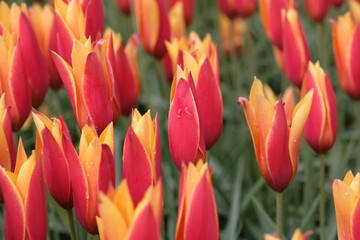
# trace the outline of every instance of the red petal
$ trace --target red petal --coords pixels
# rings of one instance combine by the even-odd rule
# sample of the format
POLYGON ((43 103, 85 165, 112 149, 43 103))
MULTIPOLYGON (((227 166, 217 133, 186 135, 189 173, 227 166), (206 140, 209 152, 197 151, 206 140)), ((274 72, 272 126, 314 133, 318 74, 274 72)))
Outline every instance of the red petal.
POLYGON ((75 39, 75 37, 71 30, 67 27, 66 23, 63 22, 61 17, 60 17, 56 11, 54 13, 55 18, 56 28, 58 32, 57 37, 57 48, 59 55, 63 57, 67 63, 71 64, 71 54, 72 50, 73 42, 75 39))
POLYGON ((196 104, 194 95, 189 82, 181 78, 177 85, 172 103, 171 103, 169 112, 168 129, 170 152, 175 163, 179 170, 182 164, 183 163, 195 162, 199 147, 200 141, 200 123, 197 106, 196 104))
POLYGON ((184 239, 189 240, 197 240, 201 239, 212 240, 219 240, 219 228, 218 223, 217 210, 213 191, 212 187, 206 178, 206 174, 203 174, 198 181, 197 185, 194 189, 191 198, 191 202, 187 214, 186 218, 185 227, 184 239))
POLYGON ((198 81, 196 87, 197 102, 199 107, 200 114, 201 120, 201 125, 203 132, 205 141, 206 149, 209 149, 213 146, 220 136, 222 131, 222 116, 223 110, 222 97, 219 84, 216 79, 210 64, 207 58, 200 69, 198 81))
POLYGON ((38 160, 35 167, 30 180, 28 194, 25 203, 26 214, 27 234, 30 239, 46 239, 47 235, 47 209, 45 189, 42 169, 41 165, 41 161, 38 160))
POLYGON ((114 157, 109 146, 105 144, 102 144, 102 150, 101 161, 99 167, 99 191, 106 193, 108 192, 110 186, 115 187, 115 166, 114 157))
POLYGON ((360 240, 360 205, 360 200, 358 199, 355 207, 351 217, 352 218, 350 222, 351 224, 352 240, 360 240))
POLYGON ((135 206, 139 203, 147 189, 152 183, 152 171, 150 161, 147 157, 146 153, 140 141, 136 135, 132 127, 130 126, 126 135, 124 143, 123 156, 123 178, 127 180, 128 186, 135 206))
POLYGON ((43 168, 45 180, 50 193, 57 203, 61 206, 66 209, 70 209, 73 207, 72 194, 70 172, 68 163, 65 154, 62 150, 62 148, 57 142, 54 137, 48 129, 44 128, 42 131, 43 145, 42 154, 43 152, 43 168), (61 181, 58 180, 61 179, 61 181))
POLYGON ((16 155, 13 137, 13 135, 11 123, 11 107, 8 106, 5 111, 5 113, 3 119, 3 130, 6 138, 7 144, 8 149, 11 161, 11 171, 14 172, 16 161, 16 155))
POLYGON ((353 36, 349 50, 350 50, 350 62, 349 64, 351 73, 350 73, 353 84, 351 84, 354 88, 352 91, 356 92, 353 95, 357 97, 357 100, 360 95, 360 70, 359 66, 360 62, 360 24, 358 23, 355 28, 353 35, 353 36))
POLYGON ((165 5, 163 0, 157 0, 158 6, 159 8, 160 26, 158 38, 153 53, 155 57, 160 58, 166 53, 166 50, 165 41, 170 41, 170 27, 167 13, 165 5))
POLYGON ((162 157, 161 150, 161 145, 160 134, 158 124, 158 116, 157 113, 154 119, 155 131, 155 145, 156 143, 155 150, 155 167, 156 179, 159 179, 161 176, 161 161, 162 157))
POLYGON ((104 20, 105 22, 104 14, 104 10, 103 1, 101 0, 92 0, 88 1, 83 1, 83 4, 87 4, 82 6, 85 13, 85 36, 88 38, 90 35, 92 40, 95 40, 98 34, 102 36, 104 31, 104 20))

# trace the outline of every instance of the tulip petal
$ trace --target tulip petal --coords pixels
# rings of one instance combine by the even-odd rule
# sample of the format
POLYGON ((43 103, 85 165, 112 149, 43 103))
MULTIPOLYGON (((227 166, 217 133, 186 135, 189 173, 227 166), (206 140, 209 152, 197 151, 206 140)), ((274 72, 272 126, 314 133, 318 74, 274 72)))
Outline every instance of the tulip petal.
MULTIPOLYGON (((157 0, 157 2, 159 10, 159 18, 158 20, 160 25, 156 44, 153 52, 155 56, 156 57, 160 58, 165 54, 166 50, 165 42, 166 40, 170 40, 170 26, 166 8, 163 0, 157 0)), ((150 20, 146 18, 151 14, 147 14, 145 19, 143 20, 148 21, 150 20)), ((155 23, 150 21, 151 25, 149 26, 153 26, 155 23)), ((150 0, 145 0, 148 1, 150 0)))
POLYGON ((101 0, 90 0, 85 8, 83 7, 85 14, 85 36, 88 38, 90 35, 91 39, 95 40, 98 35, 102 36, 104 31, 104 10, 103 1, 101 0))
POLYGON ((111 150, 109 146, 105 144, 102 144, 101 161, 99 167, 99 182, 98 187, 99 185, 99 189, 98 191, 106 192, 108 191, 110 186, 114 187, 115 185, 115 166, 114 157, 111 150))
MULTIPOLYGON (((58 49, 60 55, 64 58, 67 63, 71 64, 71 54, 72 50, 73 42, 75 38, 74 34, 65 21, 60 15, 57 10, 55 12, 55 20, 57 32, 57 51, 58 49)), ((55 3, 55 9, 57 9, 57 5, 61 3, 62 4, 64 4, 62 0, 56 0, 55 3)))
POLYGON ((155 170, 156 178, 157 180, 160 176, 161 178, 161 158, 162 160, 161 145, 160 134, 158 124, 158 116, 157 113, 154 119, 155 133, 155 142, 154 140, 155 147, 152 149, 155 149, 155 170))
POLYGON ((146 190, 152 183, 152 170, 150 160, 147 155, 144 148, 139 139, 136 135, 132 127, 129 127, 127 134, 125 138, 123 153, 123 178, 127 180, 128 186, 132 196, 135 205, 137 205, 142 198, 146 190))
MULTIPOLYGON (((359 240, 360 238, 360 202, 360 198, 358 198, 355 204, 355 206, 353 212, 351 216, 351 224, 352 240, 359 240)), ((359 185, 359 181, 358 180, 357 185, 359 185)))
POLYGON ((4 227, 5 238, 8 239, 21 240, 25 239, 25 210, 22 198, 15 185, 11 179, 7 174, 4 168, 0 168, 0 183, 1 191, 4 201, 5 206, 4 227))
POLYGON ((112 120, 113 113, 112 112, 112 107, 109 96, 106 86, 101 64, 97 57, 95 52, 91 52, 87 57, 83 79, 83 96, 85 105, 98 133, 101 133, 105 128, 112 120), (93 90, 96 89, 96 91, 93 90))
POLYGON ((350 75, 353 82, 353 84, 352 84, 355 89, 357 94, 360 95, 360 70, 359 66, 360 62, 360 25, 358 22, 355 27, 351 41, 349 47, 349 58, 350 75))

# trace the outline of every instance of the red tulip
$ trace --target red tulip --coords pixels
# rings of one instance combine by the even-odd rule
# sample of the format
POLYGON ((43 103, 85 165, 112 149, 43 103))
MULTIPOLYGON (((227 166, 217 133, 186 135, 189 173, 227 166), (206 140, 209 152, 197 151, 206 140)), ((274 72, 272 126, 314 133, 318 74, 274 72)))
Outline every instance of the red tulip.
POLYGON ((196 92, 193 80, 190 73, 188 74, 179 67, 174 77, 170 97, 170 106, 168 122, 168 135, 170 151, 172 157, 179 170, 180 170, 183 164, 187 164, 190 162, 196 163, 199 159, 205 159, 206 154, 204 138, 201 130, 199 108, 198 108, 196 92))
POLYGON ((305 73, 308 63, 311 58, 310 52, 300 20, 297 12, 293 7, 288 10, 282 12, 283 20, 282 18, 283 50, 283 56, 284 70, 286 75, 292 83, 296 85, 297 87, 301 87, 303 77, 305 73))
POLYGON ((60 115, 60 119, 54 118, 52 121, 43 114, 34 110, 32 115, 37 129, 36 151, 38 156, 41 156, 44 174, 45 182, 51 195, 60 206, 66 209, 71 209, 73 206, 72 190, 70 172, 68 160, 65 153, 68 149, 64 149, 63 142, 67 139, 71 139, 69 131, 65 122, 60 115))
POLYGON ((116 0, 117 5, 120 10, 126 15, 130 15, 131 11, 130 0, 116 0))
POLYGON ((330 79, 320 66, 319 62, 315 64, 310 62, 303 81, 302 92, 303 97, 310 89, 314 89, 313 100, 309 116, 304 129, 304 135, 306 140, 313 149, 319 154, 326 153, 333 145, 336 139, 337 131, 337 111, 335 95, 330 79))
POLYGON ((256 10, 257 5, 256 0, 218 0, 219 6, 222 11, 229 17, 232 18, 236 16, 248 17, 252 15, 256 10))
POLYGON ((150 185, 155 185, 161 176, 161 149, 160 136, 158 126, 158 119, 157 114, 152 121, 150 110, 142 116, 136 108, 132 114, 132 121, 125 138, 123 153, 123 178, 127 180, 129 188, 134 204, 137 205, 143 197, 145 192, 150 185))
POLYGON ((192 0, 169 0, 170 8, 175 4, 178 2, 182 2, 182 5, 185 18, 187 27, 191 22, 193 18, 194 10, 194 1, 192 0))
POLYGON ((20 138, 18 149, 15 171, 13 172, 6 171, 4 168, 0 168, 0 187, 4 201, 5 208, 4 225, 4 231, 5 239, 18 240, 28 239, 33 240, 37 240, 46 239, 47 235, 47 218, 46 197, 41 165, 41 161, 37 160, 34 151, 29 159, 27 157, 20 138))
POLYGON ((114 139, 112 122, 110 123, 106 129, 98 137, 95 127, 86 125, 83 128, 79 148, 79 156, 72 146, 70 139, 64 138, 63 145, 67 159, 69 159, 69 163, 71 178, 74 209, 78 220, 82 227, 88 232, 95 235, 98 231, 96 223, 96 217, 99 216, 98 209, 98 196, 99 192, 107 192, 110 187, 115 185, 115 167, 113 151, 114 147, 114 139))
POLYGON ((330 6, 331 2, 330 1, 332 0, 305 0, 305 8, 308 14, 311 18, 313 20, 317 22, 322 22, 325 17, 326 16, 330 6))
POLYGON ((198 161, 195 166, 192 162, 187 166, 185 165, 182 167, 181 174, 178 205, 178 216, 175 240, 194 240, 198 239, 217 240, 219 239, 219 226, 217 208, 211 179, 212 175, 212 170, 208 166, 208 164, 202 161, 198 161))
POLYGON ((342 5, 345 1, 346 0, 331 0, 332 4, 337 8, 341 7, 342 5))

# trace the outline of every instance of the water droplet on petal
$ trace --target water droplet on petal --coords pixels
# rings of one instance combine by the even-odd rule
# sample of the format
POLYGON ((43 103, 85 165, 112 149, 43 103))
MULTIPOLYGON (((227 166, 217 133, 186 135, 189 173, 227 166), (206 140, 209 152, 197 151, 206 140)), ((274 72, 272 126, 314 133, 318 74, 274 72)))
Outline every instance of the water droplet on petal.
POLYGON ((85 197, 85 199, 89 199, 89 194, 90 193, 86 192, 85 197))
POLYGON ((176 116, 179 120, 180 119, 182 111, 181 109, 178 109, 176 116))
POLYGON ((185 110, 185 116, 189 118, 189 119, 193 119, 194 118, 193 115, 187 106, 186 106, 184 110, 185 110))

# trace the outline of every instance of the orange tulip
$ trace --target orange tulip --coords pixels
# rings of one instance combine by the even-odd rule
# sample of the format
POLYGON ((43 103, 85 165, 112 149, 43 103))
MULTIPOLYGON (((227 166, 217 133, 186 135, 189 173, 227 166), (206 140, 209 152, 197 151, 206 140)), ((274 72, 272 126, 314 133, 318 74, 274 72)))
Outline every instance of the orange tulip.
POLYGON ((297 12, 294 8, 290 8, 287 11, 283 10, 282 13, 282 23, 283 45, 283 55, 284 71, 289 80, 298 87, 301 87, 302 80, 306 70, 308 62, 311 58, 310 52, 305 35, 297 12))
POLYGON ((102 132, 107 125, 112 121, 117 121, 120 115, 119 97, 116 91, 116 84, 115 75, 112 67, 111 60, 106 53, 108 48, 113 54, 113 47, 107 46, 111 44, 111 39, 99 42, 93 47, 90 38, 85 43, 75 40, 72 52, 72 67, 57 53, 52 52, 52 56, 69 96, 75 116, 79 126, 82 127, 89 122, 89 118, 94 124, 98 133, 102 132))
POLYGON ((304 131, 304 135, 306 140, 313 149, 319 154, 327 152, 333 145, 336 139, 337 131, 337 111, 335 95, 330 79, 320 66, 319 61, 315 64, 309 62, 308 68, 303 81, 301 96, 305 96, 310 89, 314 89, 313 101, 308 119, 304 131))
POLYGON ((322 22, 327 14, 328 11, 331 3, 330 0, 306 0, 304 1, 305 5, 305 8, 307 12, 311 19, 317 22, 322 22))
MULTIPOLYGON (((309 236, 313 235, 312 234, 312 232, 310 231, 303 233, 302 233, 300 229, 296 229, 291 239, 292 240, 307 240, 309 236)), ((264 236, 264 240, 280 240, 282 239, 278 237, 277 234, 265 234, 264 236)))
POLYGON ((237 17, 233 19, 232 20, 222 13, 220 13, 219 16, 219 22, 220 34, 222 49, 225 55, 228 57, 230 56, 233 48, 234 48, 236 55, 239 56, 241 55, 244 41, 244 35, 247 30, 247 26, 245 21, 241 18, 237 17))
POLYGON ((194 1, 192 0, 169 0, 169 4, 171 9, 175 4, 180 3, 182 3, 182 6, 184 14, 186 25, 186 26, 190 25, 191 22, 193 17, 194 11, 194 6, 195 8, 194 1))
POLYGON ((359 186, 360 180, 360 174, 358 173, 355 177, 351 171, 348 171, 343 181, 337 179, 333 181, 332 186, 333 195, 335 208, 338 236, 338 240, 354 240, 359 239, 360 233, 359 223, 360 217, 360 190, 359 186))
POLYGON ((343 16, 339 16, 337 21, 332 24, 332 31, 333 47, 336 65, 338 73, 338 78, 341 86, 346 93, 353 99, 360 99, 360 73, 359 69, 360 49, 360 23, 355 23, 353 22, 349 13, 347 13, 343 16))
POLYGON ((157 114, 153 121, 151 118, 151 114, 150 110, 142 116, 136 108, 132 114, 132 121, 125 138, 123 153, 123 178, 127 180, 127 181, 132 198, 136 205, 142 198, 149 186, 155 185, 161 176, 161 149, 160 136, 158 126, 158 119, 157 114))
POLYGON ((37 129, 36 146, 37 156, 41 156, 45 182, 51 195, 60 206, 67 209, 71 209, 73 207, 73 203, 71 181, 69 165, 65 152, 66 150, 63 145, 64 138, 71 139, 70 133, 65 122, 60 115, 60 119, 54 118, 52 121, 43 114, 34 110, 32 114, 37 129))
POLYGON ((255 79, 250 92, 250 101, 244 98, 239 98, 238 101, 243 106, 246 118, 252 137, 258 165, 261 173, 268 185, 274 190, 281 193, 291 182, 296 173, 298 165, 298 153, 302 132, 311 108, 313 89, 296 105, 292 117, 291 125, 288 124, 283 102, 280 98, 275 104, 266 98, 262 84, 259 79, 255 79))
POLYGON ((169 9, 168 14, 169 22, 170 26, 171 38, 180 38, 186 35, 186 25, 184 11, 183 7, 183 3, 182 1, 178 1, 169 9))
POLYGON ((211 179, 212 175, 212 170, 207 166, 209 165, 201 160, 195 164, 191 163, 187 166, 185 165, 182 167, 181 174, 178 205, 178 215, 175 239, 178 240, 194 240, 198 239, 217 240, 219 239, 219 226, 217 208, 211 179))
POLYGON ((5 100, 5 94, 2 94, 0 100, 0 154, 1 158, 0 159, 0 166, 4 168, 8 171, 13 171, 15 167, 16 154, 14 145, 12 129, 11 124, 11 117, 10 115, 11 107, 6 105, 5 100))
MULTIPOLYGON (((203 131, 206 149, 210 149, 214 145, 219 138, 222 132, 222 114, 223 110, 222 99, 222 95, 220 89, 220 83, 219 64, 217 47, 212 41, 212 40, 209 34, 202 41, 196 33, 192 32, 188 38, 182 38, 167 44, 168 52, 173 65, 178 64, 188 72, 188 74, 191 73, 195 86, 197 98, 196 102, 197 102, 200 113, 201 123, 201 127, 203 131)), ((177 86, 177 82, 172 84, 177 86)), ((175 90, 174 85, 171 90, 175 90)), ((175 78, 177 81, 181 78, 175 78)))
POLYGON ((28 239, 31 240, 37 240, 46 239, 47 235, 47 218, 46 197, 44 184, 41 165, 41 161, 36 160, 35 151, 28 159, 20 138, 18 149, 16 165, 14 172, 6 171, 4 168, 0 168, 0 187, 4 202, 5 207, 4 226, 4 231, 5 239, 18 240, 28 239))
POLYGON ((157 58, 161 58, 166 52, 165 41, 170 39, 170 27, 164 0, 135 0, 134 3, 138 30, 142 44, 145 50, 157 58))
POLYGON ((107 192, 110 187, 115 185, 114 141, 113 126, 111 122, 99 137, 94 126, 85 125, 82 129, 82 133, 79 146, 79 156, 72 146, 71 140, 66 137, 63 141, 66 156, 69 161, 72 189, 74 209, 77 218, 82 227, 88 232, 95 235, 98 231, 96 223, 96 216, 99 216, 98 207, 98 196, 99 192, 107 192))
POLYGON ((191 162, 195 163, 200 159, 205 159, 206 154, 204 137, 200 123, 200 116, 196 92, 193 80, 192 75, 178 67, 178 69, 174 77, 170 97, 170 105, 168 123, 168 135, 170 152, 175 164, 180 171, 182 166, 182 165, 191 162))

